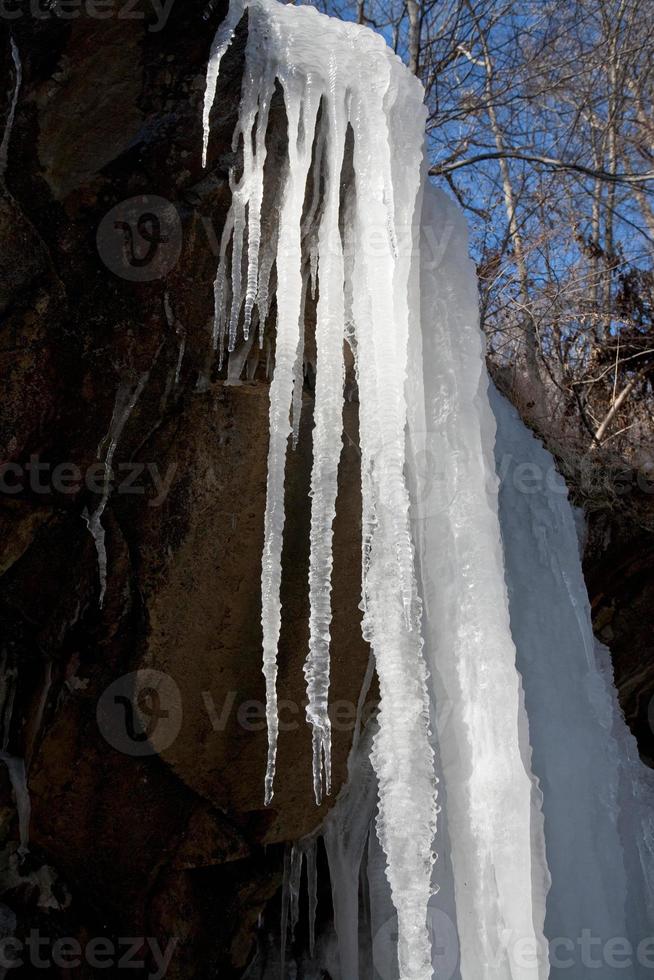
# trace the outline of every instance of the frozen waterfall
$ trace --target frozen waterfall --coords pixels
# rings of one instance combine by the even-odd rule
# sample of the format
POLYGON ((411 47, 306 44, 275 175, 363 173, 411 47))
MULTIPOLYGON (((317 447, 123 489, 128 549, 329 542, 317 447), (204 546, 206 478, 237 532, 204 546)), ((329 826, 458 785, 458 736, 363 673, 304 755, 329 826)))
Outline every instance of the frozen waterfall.
MULTIPOLYGON (((508 459, 554 473, 552 460, 498 396, 489 397, 475 281, 463 220, 450 200, 432 188, 424 175, 422 87, 379 37, 365 28, 271 0, 234 0, 212 46, 205 93, 203 161, 211 157, 211 110, 220 90, 219 66, 242 19, 248 19, 240 110, 232 144, 241 161, 229 175, 233 201, 223 230, 215 282, 214 343, 221 361, 230 353, 228 380, 237 382, 254 339, 274 338, 274 370, 270 385, 268 476, 261 577, 263 648, 268 730, 265 801, 273 799, 278 729, 276 694, 286 458, 297 437, 305 345, 305 307, 315 299, 316 372, 311 487, 309 646, 305 665, 316 802, 331 789, 329 713, 332 535, 341 444, 346 346, 353 360, 359 403, 362 496, 362 630, 373 651, 381 696, 377 727, 362 737, 350 762, 350 781, 322 831, 332 879, 337 953, 329 946, 329 973, 336 979, 536 980, 554 975, 612 977, 611 968, 587 967, 580 949, 587 930, 605 947, 616 936, 636 945, 647 937, 652 832, 646 811, 650 788, 623 728, 605 658, 594 648, 570 505, 561 487, 543 481, 532 495, 518 492, 508 459), (288 134, 284 159, 270 159, 266 140, 273 100, 282 94, 288 134), (553 958, 571 943, 577 958, 567 975, 553 958), (358 915, 364 879, 368 906, 364 921, 358 915), (398 928, 386 929, 392 900, 398 928)), ((315 842, 290 851, 283 910, 282 962, 291 963, 285 947, 288 921, 296 926, 303 854, 312 862, 310 908, 317 906, 315 842)), ((638 963, 619 974, 635 978, 643 975, 638 963)))

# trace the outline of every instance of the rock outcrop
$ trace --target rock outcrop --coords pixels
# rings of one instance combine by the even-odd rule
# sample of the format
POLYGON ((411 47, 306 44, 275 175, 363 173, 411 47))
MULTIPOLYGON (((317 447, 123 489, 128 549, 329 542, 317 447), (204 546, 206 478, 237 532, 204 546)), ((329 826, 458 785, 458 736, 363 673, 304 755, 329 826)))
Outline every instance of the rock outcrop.
MULTIPOLYGON (((21 59, 22 77, 0 210, 0 299, 2 314, 2 534, 0 615, 6 686, 3 718, 6 753, 27 760, 31 813, 30 854, 20 859, 10 782, 3 774, 6 915, 17 915, 16 936, 38 925, 46 936, 75 937, 83 945, 96 936, 177 939, 168 977, 240 973, 252 951, 255 923, 281 882, 283 844, 313 831, 325 813, 312 799, 310 730, 305 721, 303 663, 306 651, 311 392, 308 383, 300 445, 290 460, 279 689, 283 718, 275 800, 263 807, 265 752, 259 585, 268 430, 267 347, 253 381, 227 386, 211 353, 210 335, 217 250, 227 203, 231 136, 239 97, 242 43, 225 60, 207 172, 201 171, 201 103, 209 45, 225 7, 188 3, 172 5, 162 23, 148 3, 100 20, 83 3, 73 19, 25 14, 9 25, 21 59), (106 593, 100 608, 101 578, 92 516, 106 548, 106 593), (110 453, 113 477, 105 488, 102 464, 110 453)), ((359 634, 360 508, 356 403, 348 404, 335 544, 333 685, 335 790, 342 783, 368 651, 359 634)), ((9 99, 15 74, 8 32, 1 45, 9 99)))

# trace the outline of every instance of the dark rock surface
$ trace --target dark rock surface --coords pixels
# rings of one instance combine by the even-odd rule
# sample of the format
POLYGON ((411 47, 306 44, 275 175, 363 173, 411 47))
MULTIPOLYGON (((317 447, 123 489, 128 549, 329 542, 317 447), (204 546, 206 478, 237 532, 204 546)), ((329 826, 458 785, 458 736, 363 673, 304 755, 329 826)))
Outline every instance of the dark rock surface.
MULTIPOLYGON (((283 718, 273 806, 262 806, 266 748, 259 589, 268 427, 265 362, 252 383, 226 387, 211 355, 210 333, 217 250, 229 196, 227 177, 240 85, 242 42, 226 59, 214 117, 209 167, 201 171, 201 104, 209 46, 225 6, 186 2, 173 5, 160 30, 151 5, 116 5, 113 18, 99 20, 82 4, 75 18, 24 15, 2 25, 3 118, 7 118, 14 80, 8 26, 20 51, 23 75, 0 206, 0 304, 4 393, 0 406, 0 443, 3 466, 0 626, 8 686, 2 719, 5 752, 27 760, 32 811, 29 856, 19 859, 14 802, 4 765, 1 772, 4 903, 17 917, 17 936, 37 927, 47 937, 75 937, 85 948, 92 937, 177 939, 168 977, 238 976, 252 952, 257 918, 280 886, 284 843, 314 830, 326 811, 313 805, 302 668, 306 650, 311 393, 307 390, 301 443, 290 462, 279 687, 283 718), (101 503, 103 480, 94 465, 108 453, 112 414, 139 391, 113 455, 114 478, 102 518, 108 559, 107 590, 101 609, 97 551, 85 520, 101 503)), ((341 711, 334 735, 336 791, 343 779, 356 701, 369 656, 359 631, 360 513, 356 405, 348 406, 335 549, 333 696, 341 711)), ((87 963, 74 975, 97 975, 87 963)))
POLYGON ((618 485, 621 503, 617 506, 590 514, 588 522, 588 538, 584 560, 584 572, 590 597, 595 635, 610 648, 621 705, 628 723, 637 740, 641 756, 648 765, 654 766, 654 483, 650 475, 625 469, 618 485))
MULTIPOLYGON (((0 841, 3 882, 0 933, 38 930, 51 941, 73 936, 85 950, 93 937, 128 938, 177 943, 167 976, 174 978, 239 976, 252 953, 257 920, 280 887, 284 844, 315 829, 324 812, 311 801, 309 731, 304 721, 302 666, 306 649, 311 390, 307 385, 301 444, 289 463, 279 687, 286 723, 280 739, 276 796, 270 809, 263 806, 265 751, 259 586, 267 443, 266 350, 253 382, 228 387, 209 351, 217 248, 229 198, 227 175, 240 88, 242 37, 224 60, 207 171, 201 169, 201 105, 209 46, 226 5, 176 0, 164 17, 156 4, 117 1, 110 19, 99 19, 95 5, 80 3, 70 20, 46 6, 0 23, 1 121, 8 117, 14 77, 9 30, 20 52, 23 75, 0 202, 0 360, 4 385, 0 408, 0 576, 0 630, 5 686, 1 713, 3 752, 26 760, 32 808, 30 854, 20 858, 15 804, 6 772, 0 772, 0 841), (109 450, 112 415, 121 398, 135 402, 114 449, 112 486, 102 518, 108 559, 107 590, 101 609, 97 553, 86 520, 103 500, 96 466, 109 450)), ((602 549, 592 533, 587 568, 599 630, 609 628, 624 705, 643 746, 651 746, 646 704, 654 689, 654 656, 647 621, 654 591, 651 539, 619 530, 602 549)), ((334 736, 335 789, 343 782, 356 702, 369 656, 359 631, 360 515, 356 404, 347 404, 335 546, 332 698, 340 713, 334 736)), ((52 967, 38 976, 122 976, 114 958, 109 969, 52 967)), ((34 976, 29 965, 11 975, 34 976)))

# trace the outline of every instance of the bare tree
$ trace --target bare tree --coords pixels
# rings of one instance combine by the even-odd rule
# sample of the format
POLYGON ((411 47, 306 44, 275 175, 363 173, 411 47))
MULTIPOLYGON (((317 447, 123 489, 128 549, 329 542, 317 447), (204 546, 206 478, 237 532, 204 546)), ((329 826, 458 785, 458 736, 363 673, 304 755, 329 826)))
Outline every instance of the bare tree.
POLYGON ((544 432, 553 431, 581 452, 606 446, 614 452, 631 458, 637 441, 651 439, 654 338, 652 334, 654 233, 654 30, 649 0, 486 0, 322 0, 329 11, 365 23, 384 34, 425 85, 431 176, 467 210, 471 229, 471 248, 478 265, 482 322, 488 337, 489 362, 499 378, 508 378, 523 409, 544 432))

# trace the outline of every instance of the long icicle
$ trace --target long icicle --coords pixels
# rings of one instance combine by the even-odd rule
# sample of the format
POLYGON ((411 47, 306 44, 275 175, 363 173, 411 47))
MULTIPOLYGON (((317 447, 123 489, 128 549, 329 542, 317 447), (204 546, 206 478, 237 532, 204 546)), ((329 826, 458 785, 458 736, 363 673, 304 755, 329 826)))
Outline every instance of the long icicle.
POLYGON ((325 203, 319 229, 319 294, 316 329, 316 348, 317 356, 311 485, 312 509, 311 514, 309 588, 310 618, 309 653, 304 667, 308 695, 307 718, 313 728, 313 779, 316 804, 322 801, 323 785, 328 795, 331 790, 331 725, 328 712, 330 653, 332 546, 332 528, 336 507, 338 468, 342 444, 344 309, 344 274, 342 246, 339 231, 340 180, 345 146, 346 114, 344 86, 339 82, 336 55, 333 51, 329 59, 329 90, 323 105, 328 117, 325 203))
POLYGON ((318 106, 318 95, 308 83, 290 73, 281 79, 287 108, 289 169, 281 215, 277 256, 277 305, 278 309, 274 372, 270 387, 269 425, 270 431, 262 572, 263 670, 266 682, 266 711, 269 742, 265 781, 265 803, 272 801, 278 736, 276 680, 277 676, 277 650, 281 625, 281 559, 285 516, 284 497, 285 467, 288 440, 291 433, 290 414, 293 386, 293 377, 300 325, 302 279, 299 259, 301 246, 300 223, 306 180, 311 160, 311 151, 318 106), (298 144, 299 105, 304 102, 304 138, 298 144))

